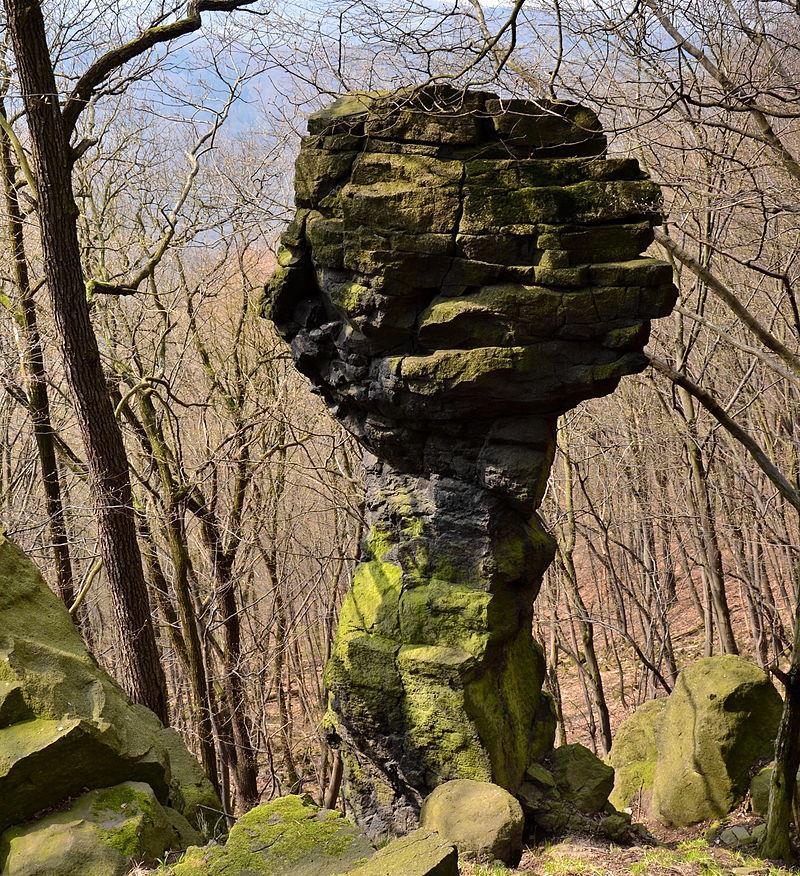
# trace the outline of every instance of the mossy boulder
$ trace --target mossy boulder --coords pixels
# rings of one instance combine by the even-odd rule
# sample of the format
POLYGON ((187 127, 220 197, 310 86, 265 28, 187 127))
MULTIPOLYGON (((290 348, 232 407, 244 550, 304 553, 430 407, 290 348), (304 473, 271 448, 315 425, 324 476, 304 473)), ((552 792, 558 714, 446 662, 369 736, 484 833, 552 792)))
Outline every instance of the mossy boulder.
POLYGON ((755 814, 765 816, 768 810, 770 793, 770 789, 774 767, 774 763, 771 763, 759 770, 752 778, 750 783, 751 809, 755 814))
POLYGON ((197 830, 207 839, 226 829, 225 817, 220 800, 213 787, 197 760, 187 749, 179 733, 171 728, 164 728, 159 740, 168 753, 170 766, 170 802, 188 821, 197 830))
POLYGON ((751 769, 759 760, 771 757, 782 708, 781 698, 767 675, 757 666, 738 656, 725 655, 701 659, 681 673, 665 707, 659 743, 659 756, 654 773, 652 806, 654 815, 665 823, 677 826, 688 825, 727 814, 740 802, 748 789, 751 769))
POLYGON ((109 786, 128 779, 147 782, 163 802, 169 797, 169 757, 158 740, 163 727, 151 711, 132 704, 120 689, 89 655, 62 602, 49 590, 35 566, 12 542, 0 535, 0 678, 14 693, 18 705, 0 731, 0 829, 25 821, 36 812, 56 805, 87 788, 109 786))
POLYGON ((418 829, 403 837, 392 840, 373 855, 367 862, 348 871, 346 876, 424 876, 458 876, 458 854, 456 848, 434 832, 418 829))
MULTIPOLYGON (((771 782, 774 769, 774 761, 761 768, 752 776, 750 783, 751 811, 757 815, 766 816, 768 811, 771 782)), ((798 786, 800 786, 800 772, 798 772, 797 781, 798 786)))
POLYGON ((585 813, 596 813, 602 811, 606 805, 614 783, 614 770, 602 761, 580 742, 555 748, 545 760, 545 764, 552 775, 556 785, 562 796, 579 811, 585 813))
POLYGON ((609 756, 609 761, 614 770, 614 788, 608 800, 618 809, 627 809, 635 805, 647 807, 649 803, 658 753, 658 736, 666 707, 666 698, 645 702, 617 728, 609 756))
POLYGON ((241 817, 232 828, 225 844, 190 849, 181 861, 167 871, 174 876, 329 876, 346 872, 355 865, 365 863, 375 851, 364 834, 337 811, 320 809, 304 797, 290 795, 256 807, 241 817))
MULTIPOLYGON (((0 838, 0 872, 5 876, 122 876, 134 863, 154 864, 168 849, 181 848, 181 839, 173 821, 177 813, 169 813, 159 802, 151 788, 144 783, 128 782, 114 787, 87 792, 65 808, 32 822, 9 829, 0 838)), ((180 825, 184 832, 183 841, 198 841, 200 836, 184 823, 180 825)))
POLYGON ((521 855, 524 818, 520 803, 504 789, 494 784, 466 779, 460 779, 444 783, 437 788, 424 801, 420 816, 420 827, 436 832, 444 840, 453 844, 462 856, 485 861, 499 860, 506 864, 516 865, 521 855))
POLYGON ((0 830, 23 823, 38 812, 58 806, 88 789, 108 787, 127 781, 143 782, 151 787, 158 800, 194 817, 201 805, 220 811, 221 806, 198 766, 175 732, 166 730, 151 711, 133 703, 87 651, 64 605, 49 589, 35 566, 15 544, 0 534, 0 830))

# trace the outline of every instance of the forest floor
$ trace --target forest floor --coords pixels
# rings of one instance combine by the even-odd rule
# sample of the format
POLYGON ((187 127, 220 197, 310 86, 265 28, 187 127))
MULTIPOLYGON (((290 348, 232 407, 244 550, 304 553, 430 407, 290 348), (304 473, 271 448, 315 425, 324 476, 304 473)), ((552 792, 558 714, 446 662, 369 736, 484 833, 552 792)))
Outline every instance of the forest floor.
POLYGON ((460 867, 461 876, 511 876, 515 874, 536 874, 540 876, 657 876, 795 876, 800 871, 781 867, 754 857, 746 852, 733 852, 711 845, 701 838, 668 841, 650 845, 618 846, 584 837, 570 836, 557 841, 526 850, 517 869, 507 869, 500 865, 488 866, 463 863, 460 867))

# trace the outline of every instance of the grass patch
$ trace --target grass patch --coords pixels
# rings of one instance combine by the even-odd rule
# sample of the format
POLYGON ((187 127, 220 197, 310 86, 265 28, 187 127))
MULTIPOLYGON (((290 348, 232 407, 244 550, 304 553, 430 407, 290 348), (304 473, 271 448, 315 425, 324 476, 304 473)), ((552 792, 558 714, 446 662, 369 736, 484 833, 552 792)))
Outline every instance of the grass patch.
POLYGON ((576 857, 556 855, 545 861, 543 865, 543 873, 547 876, 603 876, 604 871, 584 859, 576 857))

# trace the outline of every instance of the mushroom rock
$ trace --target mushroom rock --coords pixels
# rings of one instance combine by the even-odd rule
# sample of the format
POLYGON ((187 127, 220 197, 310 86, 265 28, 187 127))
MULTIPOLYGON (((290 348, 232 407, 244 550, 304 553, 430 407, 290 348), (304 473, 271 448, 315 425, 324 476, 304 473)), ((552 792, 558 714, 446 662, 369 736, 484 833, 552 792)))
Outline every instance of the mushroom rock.
POLYGON ((265 289, 269 315, 290 347, 297 367, 365 450, 367 534, 345 603, 325 680, 330 692, 329 733, 342 752, 349 809, 372 836, 405 832, 417 823, 421 801, 434 787, 453 778, 491 781, 515 794, 540 736, 543 652, 532 636, 532 606, 555 546, 537 514, 553 459, 557 417, 586 399, 612 393, 622 376, 643 370, 651 319, 668 315, 677 299, 669 265, 643 255, 660 220, 661 192, 632 158, 606 158, 606 138, 593 111, 575 104, 501 99, 491 94, 436 86, 385 94, 347 94, 311 117, 295 168, 296 214, 282 238, 277 270, 265 289))

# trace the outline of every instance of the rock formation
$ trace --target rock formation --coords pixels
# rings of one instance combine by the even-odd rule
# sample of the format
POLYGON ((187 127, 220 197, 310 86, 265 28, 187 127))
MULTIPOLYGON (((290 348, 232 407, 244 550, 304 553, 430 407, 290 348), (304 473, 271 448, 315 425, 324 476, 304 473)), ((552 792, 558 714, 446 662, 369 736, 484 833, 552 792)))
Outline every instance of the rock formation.
MULTIPOLYGON (((150 710, 133 704, 88 653, 62 602, 51 592, 34 565, 18 547, 0 534, 0 835, 0 874, 67 873, 75 855, 89 862, 88 844, 121 835, 129 838, 158 824, 157 837, 179 841, 191 831, 182 814, 202 830, 213 827, 221 818, 221 805, 207 779, 174 730, 165 729, 150 710), (87 822, 82 809, 96 807, 98 798, 103 800, 103 814, 113 800, 121 801, 125 830, 104 815, 100 826, 88 824, 68 843, 57 839, 76 821, 87 822), (113 786, 136 788, 144 810, 159 817, 134 823, 126 796, 113 786), (103 796, 80 796, 88 789, 105 789, 103 796), (52 809, 65 810, 58 816, 40 817, 52 809), (48 857, 38 860, 33 849, 48 857)), ((114 873, 126 863, 117 843, 111 851, 97 847, 97 867, 85 873, 114 873)), ((154 858, 152 835, 138 850, 154 858)))
POLYGON ((698 660, 682 671, 670 696, 645 703, 618 727, 609 758, 615 772, 611 804, 651 817, 669 825, 684 826, 726 815, 741 803, 749 788, 755 813, 764 814, 769 791, 769 767, 752 774, 771 758, 782 711, 781 697, 767 674, 758 666, 736 655, 719 655, 698 660))
POLYGON ((674 689, 668 698, 658 738, 658 756, 653 774, 652 815, 669 825, 683 826, 726 815, 741 801, 749 787, 753 766, 771 759, 782 710, 782 700, 768 675, 759 667, 738 656, 720 655, 699 660, 681 672, 674 689))
POLYGON ((583 400, 612 392, 622 376, 642 370, 650 319, 668 314, 676 297, 668 265, 641 255, 659 221, 660 192, 632 159, 605 158, 606 140, 595 115, 583 106, 499 99, 491 94, 436 87, 384 95, 347 95, 312 117, 296 165, 296 216, 282 239, 278 268, 267 288, 271 318, 290 345, 297 366, 366 450, 368 537, 340 618, 338 637, 325 677, 331 694, 330 729, 344 756, 348 804, 371 835, 404 831, 416 823, 421 800, 435 786, 454 777, 492 781, 516 793, 533 752, 541 757, 550 709, 541 696, 544 656, 531 635, 532 604, 555 548, 536 514, 551 466, 557 417, 583 400))

